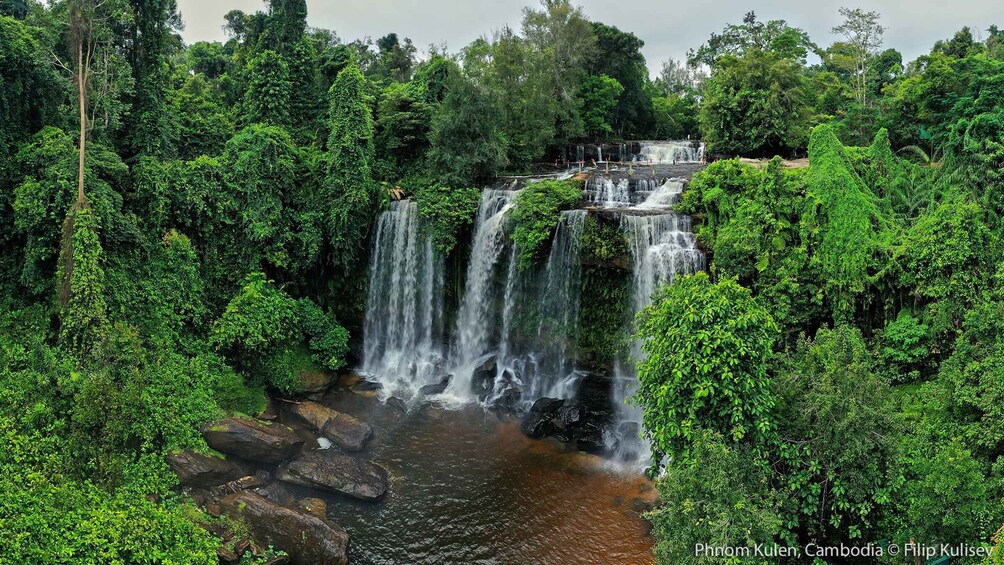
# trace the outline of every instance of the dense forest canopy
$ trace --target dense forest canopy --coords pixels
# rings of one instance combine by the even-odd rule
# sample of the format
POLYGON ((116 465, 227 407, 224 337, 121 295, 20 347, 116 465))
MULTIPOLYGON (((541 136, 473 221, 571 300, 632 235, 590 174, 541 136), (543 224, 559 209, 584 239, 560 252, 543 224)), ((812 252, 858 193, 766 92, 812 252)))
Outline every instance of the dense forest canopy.
MULTIPOLYGON (((305 372, 340 369, 355 359, 365 303, 367 245, 374 219, 394 199, 413 197, 439 254, 451 257, 478 210, 478 187, 502 174, 526 174, 565 157, 566 144, 640 139, 703 139, 717 160, 695 176, 679 208, 694 217, 710 271, 665 287, 636 321, 647 358, 638 366, 646 436, 662 459, 661 504, 650 514, 662 563, 695 562, 694 543, 852 543, 881 540, 1004 545, 1004 30, 963 28, 912 62, 884 44, 881 16, 854 8, 832 15, 834 36, 811 38, 793 23, 746 15, 650 78, 637 35, 591 19, 567 0, 549 0, 525 9, 519 27, 504 27, 454 53, 420 50, 396 33, 347 43, 335 31, 308 27, 305 0, 268 0, 260 12, 226 14, 227 42, 184 44, 175 0, 0 0, 0 558, 0 562, 216 563, 212 519, 180 493, 164 455, 178 449, 208 450, 197 426, 226 414, 259 414, 269 392, 300 393, 305 372)), ((534 263, 560 212, 582 197, 566 182, 536 184, 520 194, 513 216, 521 268, 534 263)))

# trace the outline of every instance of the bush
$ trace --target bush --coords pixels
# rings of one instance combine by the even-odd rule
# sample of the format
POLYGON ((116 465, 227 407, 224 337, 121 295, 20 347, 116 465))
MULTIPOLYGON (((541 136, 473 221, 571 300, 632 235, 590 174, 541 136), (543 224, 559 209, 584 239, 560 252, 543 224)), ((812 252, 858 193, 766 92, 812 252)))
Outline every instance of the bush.
POLYGON ((432 186, 416 191, 415 198, 423 222, 423 226, 431 236, 436 250, 442 255, 448 255, 456 245, 459 232, 473 223, 481 198, 481 191, 475 188, 452 189, 440 186, 432 186))
POLYGON ((713 283, 705 273, 677 278, 672 285, 665 286, 655 295, 653 304, 638 315, 639 328, 636 338, 641 340, 645 357, 638 364, 638 375, 641 385, 634 400, 644 411, 643 422, 657 461, 665 454, 674 460, 687 456, 698 430, 704 429, 719 433, 728 441, 750 440, 761 445, 769 438, 772 428, 771 414, 774 404, 768 370, 778 329, 770 314, 734 278, 713 283))
POLYGON ((509 213, 508 220, 512 229, 512 238, 518 250, 519 269, 524 270, 531 266, 535 258, 550 238, 560 219, 560 212, 574 206, 582 201, 582 187, 578 181, 568 180, 564 181, 549 180, 529 184, 517 193, 513 209, 509 213))

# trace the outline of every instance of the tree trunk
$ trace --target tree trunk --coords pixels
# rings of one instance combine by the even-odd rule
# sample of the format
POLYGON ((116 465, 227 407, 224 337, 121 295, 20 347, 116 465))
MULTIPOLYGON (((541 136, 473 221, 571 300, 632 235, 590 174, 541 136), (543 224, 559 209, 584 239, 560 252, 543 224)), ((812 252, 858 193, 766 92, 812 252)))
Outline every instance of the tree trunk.
POLYGON ((79 113, 79 144, 78 167, 78 184, 77 203, 78 207, 82 205, 85 199, 84 188, 85 164, 86 126, 86 87, 87 73, 84 60, 84 55, 83 36, 77 38, 77 78, 79 113))

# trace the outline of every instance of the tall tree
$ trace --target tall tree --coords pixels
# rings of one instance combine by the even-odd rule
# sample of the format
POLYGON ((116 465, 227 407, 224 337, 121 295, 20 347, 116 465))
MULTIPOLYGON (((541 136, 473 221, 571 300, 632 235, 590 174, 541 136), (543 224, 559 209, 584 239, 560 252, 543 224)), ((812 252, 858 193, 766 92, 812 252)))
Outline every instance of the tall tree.
POLYGON ((177 10, 176 0, 130 0, 132 11, 132 24, 130 28, 130 57, 136 89, 128 125, 128 142, 131 152, 135 155, 170 156, 176 136, 177 125, 169 108, 170 74, 170 61, 178 44, 174 39, 174 32, 183 28, 182 20, 177 10))
POLYGON ((105 273, 102 267, 102 249, 98 234, 99 227, 96 216, 88 205, 78 203, 68 215, 64 224, 64 244, 61 254, 58 274, 61 284, 59 299, 61 324, 60 339, 71 352, 81 357, 94 356, 108 333, 107 309, 104 294, 105 273))
POLYGON ((260 123, 284 126, 291 122, 291 112, 290 103, 294 89, 289 76, 289 66, 281 55, 271 50, 265 50, 251 59, 247 68, 248 84, 244 100, 244 118, 247 124, 260 123))
POLYGON ((641 52, 644 42, 634 34, 597 22, 593 22, 593 29, 597 39, 597 55, 591 62, 589 68, 590 73, 596 75, 606 75, 616 80, 623 88, 612 116, 612 125, 616 135, 636 138, 648 135, 654 127, 654 114, 648 87, 649 80, 646 60, 641 52))
POLYGON ((728 55, 741 56, 751 50, 774 53, 780 57, 798 60, 804 63, 808 52, 818 50, 804 30, 789 26, 785 20, 772 20, 765 22, 758 20, 755 12, 751 11, 744 16, 742 24, 731 24, 725 27, 721 34, 712 34, 708 41, 699 48, 688 53, 688 64, 695 66, 706 65, 714 68, 719 58, 728 55))
POLYGON ((842 24, 833 28, 832 33, 844 36, 850 49, 850 53, 853 61, 853 83, 859 104, 866 105, 868 98, 868 72, 872 61, 882 44, 885 28, 878 23, 880 15, 874 11, 866 12, 859 8, 853 9, 842 7, 839 11, 844 20, 842 24))
POLYGON ((557 142, 580 135, 582 126, 578 90, 589 63, 595 57, 597 50, 595 34, 580 8, 573 6, 569 0, 541 0, 541 9, 525 8, 522 27, 523 35, 535 51, 541 55, 544 68, 550 77, 551 96, 557 105, 558 117, 556 132, 557 142))

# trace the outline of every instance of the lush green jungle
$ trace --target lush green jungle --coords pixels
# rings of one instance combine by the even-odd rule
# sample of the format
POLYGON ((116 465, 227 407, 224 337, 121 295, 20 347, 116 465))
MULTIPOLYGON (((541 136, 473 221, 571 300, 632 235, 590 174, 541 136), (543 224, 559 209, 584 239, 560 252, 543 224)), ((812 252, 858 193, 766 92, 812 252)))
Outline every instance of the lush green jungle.
MULTIPOLYGON (((227 42, 184 44, 175 0, 0 0, 0 563, 218 563, 214 518, 184 495, 164 456, 179 449, 209 452, 198 426, 230 414, 260 414, 268 392, 299 393, 302 370, 336 371, 356 362, 365 305, 367 248, 375 217, 395 199, 413 197, 441 255, 450 256, 474 220, 481 188, 501 175, 526 174, 563 158, 566 145, 637 139, 702 139, 713 162, 692 179, 677 209, 691 216, 709 268, 663 288, 635 323, 646 355, 638 369, 645 435, 661 462, 652 469, 661 500, 649 513, 660 564, 721 561, 694 555, 694 544, 858 545, 919 540, 996 548, 995 554, 952 561, 1002 563, 1004 532, 1004 31, 994 26, 950 32, 913 62, 883 43, 880 15, 852 8, 832 14, 833 36, 812 38, 794 24, 746 14, 652 78, 636 34, 593 20, 566 0, 526 8, 520 27, 504 28, 455 52, 420 49, 394 32, 375 40, 347 41, 332 30, 307 27, 305 0, 268 0, 259 12, 226 14, 227 42)), ((531 264, 577 193, 566 183, 551 181, 520 198, 513 216, 522 263, 531 264)))

